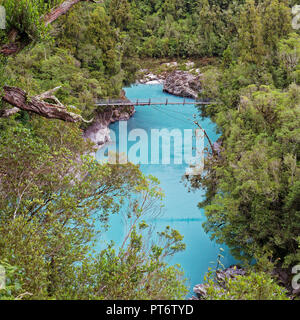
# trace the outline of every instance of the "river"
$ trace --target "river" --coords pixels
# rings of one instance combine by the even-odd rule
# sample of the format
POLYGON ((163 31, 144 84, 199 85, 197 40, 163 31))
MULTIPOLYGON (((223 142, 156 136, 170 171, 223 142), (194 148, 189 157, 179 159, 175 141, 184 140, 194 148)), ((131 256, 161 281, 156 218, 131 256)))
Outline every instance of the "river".
MULTIPOLYGON (((189 279, 190 294, 194 285, 202 283, 203 278, 209 267, 215 267, 220 246, 213 242, 203 230, 202 224, 205 220, 204 211, 196 206, 205 196, 203 189, 196 192, 188 192, 187 188, 181 181, 187 167, 186 164, 179 165, 173 163, 174 155, 174 151, 171 154, 171 164, 167 165, 159 164, 141 164, 141 171, 147 175, 150 174, 158 178, 165 193, 163 214, 155 220, 158 231, 162 231, 168 225, 177 230, 184 236, 184 242, 186 245, 186 250, 175 255, 169 262, 173 264, 180 264, 185 272, 185 276, 189 279)), ((137 106, 135 115, 127 122, 128 132, 134 129, 143 129, 150 135, 151 129, 178 129, 183 131, 185 129, 196 129, 196 125, 192 122, 194 113, 198 115, 198 111, 194 105, 175 105, 165 106, 137 106)), ((128 98, 133 101, 139 99, 144 101, 150 98, 154 101, 165 101, 167 97, 169 101, 180 101, 184 98, 177 97, 164 93, 162 89, 162 85, 133 85, 132 87, 124 89, 128 98)), ((111 230, 106 235, 106 240, 113 240, 117 243, 119 243, 124 233, 124 227, 120 221, 120 217, 113 217, 111 230)), ((213 123, 208 119, 198 121, 207 132, 212 140, 216 141, 218 137, 213 123)), ((236 262, 230 254, 227 246, 221 246, 224 249, 222 262, 226 267, 236 262)), ((115 123, 109 127, 116 133, 117 146, 119 142, 118 139, 119 123, 115 123)), ((101 154, 104 151, 97 153, 97 158, 101 160, 101 154)), ((130 148, 130 142, 127 147, 130 148)))

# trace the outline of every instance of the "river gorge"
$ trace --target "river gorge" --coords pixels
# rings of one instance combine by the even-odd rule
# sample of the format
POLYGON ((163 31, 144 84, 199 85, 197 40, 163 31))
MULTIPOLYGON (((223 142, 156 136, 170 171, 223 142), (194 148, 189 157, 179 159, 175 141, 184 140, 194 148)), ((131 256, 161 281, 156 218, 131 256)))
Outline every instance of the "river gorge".
MULTIPOLYGON (((204 198, 204 191, 190 192, 181 180, 187 168, 186 163, 174 164, 174 148, 171 148, 171 164, 140 164, 141 171, 146 175, 152 175, 158 178, 165 194, 163 211, 159 217, 154 219, 149 218, 151 224, 155 224, 157 231, 163 231, 167 225, 183 234, 186 250, 175 255, 169 263, 181 265, 187 278, 191 294, 193 286, 203 281, 203 278, 209 267, 216 267, 220 247, 224 248, 222 263, 227 267, 236 262, 225 246, 221 246, 210 240, 209 235, 204 232, 202 224, 205 220, 204 211, 199 209, 196 205, 204 198)), ((156 129, 181 130, 182 132, 189 129, 194 131, 197 127, 193 122, 193 115, 199 113, 195 105, 174 105, 164 106, 137 106, 135 114, 127 121, 127 131, 129 132, 135 129, 141 129, 147 132, 149 137, 151 130, 156 129)), ((134 101, 138 99, 142 100, 146 97, 158 102, 167 100, 179 102, 184 99, 163 92, 163 86, 159 84, 154 85, 138 84, 124 89, 129 100, 134 101)), ((113 240, 116 244, 120 244, 126 232, 126 227, 120 216, 114 216, 111 221, 111 227, 104 237, 106 241, 113 240)), ((101 161, 110 146, 116 144, 118 151, 120 146, 119 135, 120 122, 116 122, 110 125, 112 143, 107 144, 97 152, 97 159, 101 161)), ((206 130, 213 142, 217 141, 216 127, 207 117, 200 122, 201 126, 206 130)), ((129 150, 135 142, 126 143, 129 150)), ((161 153, 162 143, 158 152, 161 153)), ((190 98, 185 101, 194 101, 190 98)), ((209 142, 205 141, 206 148, 209 142)), ((149 143, 149 156, 151 153, 149 143)))

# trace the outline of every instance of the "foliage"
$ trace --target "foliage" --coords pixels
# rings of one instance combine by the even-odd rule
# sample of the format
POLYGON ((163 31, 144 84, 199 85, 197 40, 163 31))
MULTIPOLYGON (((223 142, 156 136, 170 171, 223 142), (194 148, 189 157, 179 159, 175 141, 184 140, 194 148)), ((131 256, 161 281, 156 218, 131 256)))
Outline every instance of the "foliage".
POLYGON ((95 108, 95 99, 103 95, 108 95, 110 90, 104 81, 105 77, 103 73, 99 72, 98 74, 91 75, 87 69, 78 67, 79 63, 73 56, 69 54, 67 50, 58 48, 52 48, 47 45, 41 44, 36 46, 28 52, 24 51, 16 57, 8 59, 8 63, 5 68, 5 73, 12 85, 20 86, 28 92, 30 96, 36 95, 59 86, 62 88, 56 94, 60 101, 66 105, 76 107, 86 119, 92 118, 95 108))
POLYGON ((167 299, 183 299, 188 291, 181 280, 183 272, 179 270, 177 266, 171 267, 162 261, 162 257, 165 253, 165 249, 153 245, 148 252, 144 250, 145 243, 141 235, 134 228, 132 231, 129 244, 126 248, 116 252, 116 249, 110 246, 106 249, 100 252, 90 264, 84 264, 76 270, 76 282, 73 283, 74 289, 71 286, 70 291, 62 292, 62 298, 81 299, 119 299, 126 300, 141 299, 145 300, 154 299, 162 300, 167 299))
POLYGON ((39 40, 47 35, 47 30, 41 17, 49 11, 53 7, 61 2, 61 0, 49 0, 51 1, 37 0, 33 1, 29 0, 21 0, 17 1, 11 0, 1 0, 0 5, 4 6, 6 10, 7 20, 7 26, 8 30, 15 29, 33 40, 39 40))
MULTIPOLYGON (((178 245, 178 251, 185 248, 180 244, 183 239, 173 232, 167 239, 168 245, 160 250, 160 254, 147 256, 143 247, 146 240, 135 231, 138 222, 150 209, 155 211, 162 195, 156 185, 157 181, 152 178, 148 179, 142 175, 138 168, 133 165, 119 165, 99 164, 87 156, 83 156, 89 149, 81 137, 81 130, 71 124, 67 126, 58 121, 51 122, 37 117, 31 120, 29 129, 14 120, 1 122, 0 151, 1 156, 0 165, 1 178, 0 199, 0 260, 6 259, 10 265, 22 267, 23 272, 16 277, 23 289, 15 289, 12 295, 17 296, 25 291, 31 293, 29 297, 37 299, 98 298, 117 298, 127 294, 133 299, 140 297, 150 297, 179 298, 185 294, 185 288, 181 278, 181 274, 176 267, 168 267, 163 260, 165 251, 169 254, 174 254, 178 245), (131 228, 119 253, 114 255, 116 249, 109 247, 103 250, 97 258, 97 252, 91 255, 97 238, 101 235, 101 231, 108 228, 111 215, 126 209, 131 217, 135 217, 131 228), (116 279, 105 276, 105 268, 118 267, 125 271, 123 282, 127 283, 126 277, 132 278, 131 293, 128 287, 121 285, 118 293, 107 291, 104 295, 93 287, 99 285, 110 286, 116 279), (159 281, 154 281, 159 276, 169 283, 162 289, 158 288, 159 281), (105 264, 105 259, 116 259, 116 265, 105 264), (81 287, 82 292, 77 290, 77 286, 81 287), (102 264, 104 269, 99 270, 102 264)), ((120 284, 121 278, 119 274, 116 283, 120 284)), ((152 250, 159 251, 158 247, 152 246, 152 250)))
POLYGON ((299 262, 299 249, 297 239, 300 231, 299 200, 300 193, 298 189, 299 175, 299 106, 300 102, 298 77, 299 65, 298 46, 300 42, 299 34, 293 33, 289 34, 289 15, 285 1, 263 1, 258 4, 251 0, 246 2, 241 12, 243 19, 239 29, 240 39, 236 48, 229 46, 223 55, 222 62, 218 68, 209 68, 202 77, 203 89, 202 96, 216 100, 218 104, 200 108, 202 116, 210 116, 215 120, 222 135, 220 139, 221 149, 220 155, 206 158, 206 176, 191 179, 191 188, 205 187, 206 191, 206 200, 198 205, 205 208, 207 221, 204 225, 206 231, 219 242, 228 244, 236 258, 250 260, 259 252, 272 252, 275 259, 280 259, 280 264, 287 266, 299 262), (268 14, 276 17, 271 24, 268 14))
POLYGON ((280 65, 283 70, 283 76, 286 80, 285 84, 286 83, 294 82, 300 85, 300 36, 295 33, 289 35, 288 39, 282 39, 279 43, 279 59, 280 65))
MULTIPOLYGON (((218 157, 206 157, 206 176, 194 177, 190 182, 193 188, 206 187, 206 200, 199 206, 205 206, 207 219, 205 228, 217 241, 228 244, 236 257, 249 260, 267 251, 287 266, 299 260, 300 198, 299 171, 299 116, 300 93, 299 32, 291 29, 291 7, 296 1, 276 0, 243 1, 183 0, 107 0, 102 4, 85 2, 79 3, 47 29, 43 23, 43 16, 62 1, 0 0, 7 10, 8 29, 0 32, 1 44, 11 41, 11 31, 16 29, 23 44, 32 43, 15 57, 0 59, 0 84, 17 85, 33 95, 62 85, 57 95, 62 102, 88 118, 94 116, 94 99, 102 97, 118 97, 123 85, 134 82, 141 58, 196 58, 218 57, 220 64, 203 68, 202 97, 218 101, 217 105, 202 107, 201 116, 210 116, 216 123, 221 134, 221 150, 218 157)), ((182 237, 176 230, 167 229, 154 235, 143 218, 159 211, 162 193, 155 178, 143 176, 136 166, 99 164, 88 156, 93 147, 82 139, 81 129, 77 125, 45 120, 25 112, 21 112, 12 118, 0 120, 0 261, 7 267, 8 289, 0 294, 1 299, 27 298, 44 299, 174 299, 183 298, 186 292, 182 273, 179 267, 166 265, 165 258, 185 248, 182 237), (129 229, 122 244, 119 248, 112 244, 101 250, 94 246, 102 231, 109 227, 111 214, 125 214, 129 229)), ((285 295, 268 274, 250 272, 246 277, 227 282, 226 287, 221 293, 211 288, 210 296, 214 299, 284 299, 285 295)))
POLYGON ((297 237, 300 231, 298 198, 299 166, 299 105, 300 101, 299 86, 292 84, 287 91, 274 90, 267 86, 258 87, 252 84, 240 91, 241 94, 237 109, 226 110, 223 106, 215 116, 218 125, 222 128, 222 154, 217 158, 207 158, 208 175, 200 179, 196 179, 192 183, 194 187, 198 187, 198 183, 207 188, 206 212, 208 220, 205 224, 205 229, 220 241, 225 242, 231 247, 235 256, 240 258, 246 255, 251 259, 256 251, 260 249, 271 250, 276 258, 280 258, 288 265, 293 262, 298 262, 299 251, 297 243, 297 237))
POLYGON ((225 278, 225 282, 221 284, 223 286, 218 285, 214 279, 213 275, 210 271, 206 277, 206 286, 205 288, 207 293, 206 300, 289 300, 286 290, 278 285, 271 276, 263 272, 251 272, 245 276, 239 275, 234 278, 225 278))
POLYGON ((24 292, 18 296, 13 295, 17 292, 21 292, 22 290, 21 285, 17 278, 18 278, 18 276, 22 275, 22 270, 16 267, 12 266, 6 261, 0 261, 0 266, 4 271, 4 273, 0 275, 4 276, 5 287, 2 289, 0 289, 0 300, 10 300, 21 299, 26 296, 31 296, 31 294, 26 292, 24 292))

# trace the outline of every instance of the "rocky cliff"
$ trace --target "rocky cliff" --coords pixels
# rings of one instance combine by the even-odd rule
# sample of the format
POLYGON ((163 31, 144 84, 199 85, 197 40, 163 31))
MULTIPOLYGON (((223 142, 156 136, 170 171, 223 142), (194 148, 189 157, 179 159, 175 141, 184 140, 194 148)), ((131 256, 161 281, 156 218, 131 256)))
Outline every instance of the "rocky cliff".
MULTIPOLYGON (((94 142, 97 148, 99 149, 106 143, 110 141, 110 134, 109 125, 117 121, 126 121, 130 119, 133 115, 135 113, 135 109, 133 105, 127 106, 117 106, 113 107, 109 106, 98 110, 96 112, 95 118, 92 124, 85 130, 84 135, 84 139, 89 139, 94 142)), ((122 95, 122 100, 130 102, 125 96, 125 92, 123 90, 122 95)))

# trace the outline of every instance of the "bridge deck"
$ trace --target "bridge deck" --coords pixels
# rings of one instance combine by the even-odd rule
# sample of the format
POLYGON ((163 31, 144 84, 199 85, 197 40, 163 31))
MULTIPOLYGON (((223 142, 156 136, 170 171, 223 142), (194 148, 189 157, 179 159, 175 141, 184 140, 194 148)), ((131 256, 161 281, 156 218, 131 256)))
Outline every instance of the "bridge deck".
POLYGON ((133 106, 131 105, 138 106, 161 105, 204 105, 215 104, 215 102, 209 101, 211 102, 197 101, 197 100, 192 102, 190 101, 173 101, 169 102, 168 99, 165 101, 153 101, 150 99, 147 101, 138 101, 140 100, 132 101, 116 100, 112 100, 108 99, 110 100, 100 100, 96 102, 96 106, 133 106))

